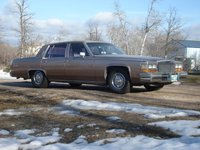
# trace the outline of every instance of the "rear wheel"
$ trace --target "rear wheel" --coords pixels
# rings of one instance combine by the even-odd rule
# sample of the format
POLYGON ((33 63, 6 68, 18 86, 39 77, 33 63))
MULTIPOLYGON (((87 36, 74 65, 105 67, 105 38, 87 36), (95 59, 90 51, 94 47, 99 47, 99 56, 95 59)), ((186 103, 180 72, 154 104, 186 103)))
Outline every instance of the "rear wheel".
POLYGON ((34 87, 41 88, 47 88, 48 87, 50 82, 48 80, 42 71, 36 71, 32 74, 31 79, 32 83, 34 87))
POLYGON ((130 92, 130 82, 128 73, 124 70, 122 69, 118 69, 120 70, 115 70, 110 72, 108 78, 108 84, 111 90, 116 93, 123 94, 130 92))
POLYGON ((153 91, 158 90, 164 87, 164 85, 162 84, 147 84, 143 86, 149 91, 153 91))

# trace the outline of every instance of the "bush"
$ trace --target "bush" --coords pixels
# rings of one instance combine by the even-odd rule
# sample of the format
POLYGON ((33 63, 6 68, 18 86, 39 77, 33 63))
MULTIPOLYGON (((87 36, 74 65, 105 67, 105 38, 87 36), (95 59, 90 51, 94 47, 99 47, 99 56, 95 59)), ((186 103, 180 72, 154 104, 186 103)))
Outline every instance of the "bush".
POLYGON ((3 68, 3 71, 6 72, 10 72, 10 66, 7 66, 3 68))

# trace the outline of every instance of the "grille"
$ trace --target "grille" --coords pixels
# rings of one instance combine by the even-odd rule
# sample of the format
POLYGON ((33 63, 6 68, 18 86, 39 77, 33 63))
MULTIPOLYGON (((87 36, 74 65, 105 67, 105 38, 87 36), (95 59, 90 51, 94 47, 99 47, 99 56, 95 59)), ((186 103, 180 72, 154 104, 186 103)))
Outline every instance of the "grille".
POLYGON ((159 62, 158 65, 158 71, 164 74, 168 74, 175 73, 175 66, 174 62, 170 61, 162 61, 164 62, 159 62))

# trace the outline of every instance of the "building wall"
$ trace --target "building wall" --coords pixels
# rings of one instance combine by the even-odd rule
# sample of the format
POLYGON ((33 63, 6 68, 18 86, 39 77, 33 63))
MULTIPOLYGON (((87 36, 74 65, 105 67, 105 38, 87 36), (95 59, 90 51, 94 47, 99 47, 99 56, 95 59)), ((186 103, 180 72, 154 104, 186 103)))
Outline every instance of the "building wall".
POLYGON ((198 58, 200 55, 200 48, 187 48, 187 53, 186 57, 189 58, 198 58))
POLYGON ((200 64, 200 48, 187 48, 187 58, 191 59, 191 69, 194 69, 199 70, 200 64))

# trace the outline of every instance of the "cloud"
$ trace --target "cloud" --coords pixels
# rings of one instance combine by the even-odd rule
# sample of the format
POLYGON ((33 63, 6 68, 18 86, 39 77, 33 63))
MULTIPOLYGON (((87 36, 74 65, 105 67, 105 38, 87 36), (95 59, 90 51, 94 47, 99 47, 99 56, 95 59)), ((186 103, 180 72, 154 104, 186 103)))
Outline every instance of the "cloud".
POLYGON ((88 20, 94 22, 101 24, 107 24, 113 21, 114 21, 114 17, 112 12, 99 12, 91 18, 88 20))
POLYGON ((64 21, 57 18, 50 18, 52 19, 42 20, 33 20, 34 25, 38 28, 42 28, 41 29, 43 28, 54 27, 60 27, 64 26, 64 21))
POLYGON ((188 36, 188 39, 195 40, 200 40, 200 22, 199 24, 195 24, 185 28, 185 31, 188 36))

